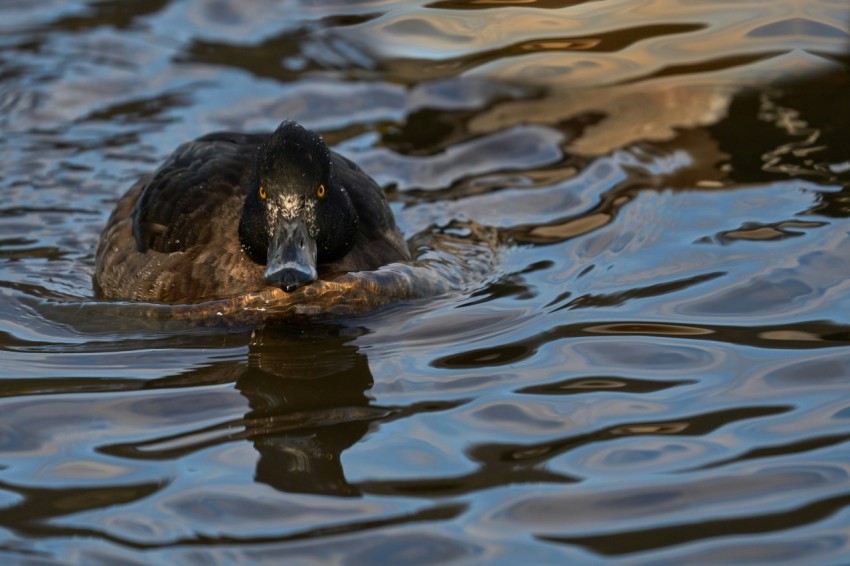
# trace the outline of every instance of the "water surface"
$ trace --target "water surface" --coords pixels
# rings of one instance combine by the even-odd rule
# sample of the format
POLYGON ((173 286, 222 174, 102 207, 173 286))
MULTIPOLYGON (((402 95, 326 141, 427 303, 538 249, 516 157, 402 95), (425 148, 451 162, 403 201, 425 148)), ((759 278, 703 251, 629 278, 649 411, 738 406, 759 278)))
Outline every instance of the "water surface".
POLYGON ((850 255, 850 11, 843 0, 700 2, 653 0, 502 2, 142 2, 48 0, 0 5, 0 362, 0 556, 5 563, 407 563, 842 563, 850 553, 850 285, 846 277, 850 255), (199 325, 92 298, 91 278, 96 241, 116 198, 184 141, 218 129, 267 130, 288 117, 315 129, 384 185, 405 235, 445 233, 468 240, 443 257, 425 241, 420 252, 444 260, 473 258, 481 242, 467 225, 498 234, 481 268, 435 296, 393 303, 372 313, 294 324, 199 325))

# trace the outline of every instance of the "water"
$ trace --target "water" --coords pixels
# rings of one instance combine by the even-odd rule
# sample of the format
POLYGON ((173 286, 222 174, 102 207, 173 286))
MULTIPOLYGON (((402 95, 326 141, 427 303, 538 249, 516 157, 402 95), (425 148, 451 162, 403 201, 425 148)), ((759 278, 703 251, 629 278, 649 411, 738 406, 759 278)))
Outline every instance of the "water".
MULTIPOLYGON (((0 4, 0 294, 0 555, 4 563, 405 563, 844 563, 850 553, 850 349, 850 245, 850 36, 846 1, 700 2, 677 0, 586 2, 185 2, 13 2, 0 4), (270 129, 285 117, 303 121, 386 186, 405 235, 473 224, 499 233, 488 271, 433 297, 397 302, 370 313, 297 324, 198 325, 92 299, 91 276, 98 235, 117 197, 182 142, 212 131, 270 129)), ((478 244, 471 240, 456 256, 465 259, 478 244)))

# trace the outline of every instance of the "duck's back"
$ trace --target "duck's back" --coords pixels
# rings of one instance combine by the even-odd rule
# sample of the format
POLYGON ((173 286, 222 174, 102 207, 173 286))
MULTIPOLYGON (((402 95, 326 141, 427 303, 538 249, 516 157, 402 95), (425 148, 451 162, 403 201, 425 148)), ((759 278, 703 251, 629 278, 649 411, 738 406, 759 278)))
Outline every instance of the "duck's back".
POLYGON ((242 134, 222 132, 206 136, 180 146, 144 185, 134 208, 133 220, 134 226, 133 233, 140 252, 151 250, 166 253, 184 251, 196 245, 204 245, 217 239, 222 227, 218 221, 223 212, 235 207, 237 215, 252 175, 252 168, 259 145, 269 136, 264 134, 242 134))
MULTIPOLYGON (((261 290, 267 286, 263 278, 264 267, 252 262, 242 249, 238 229, 246 192, 250 186, 258 148, 271 134, 246 134, 223 132, 208 135, 180 146, 150 178, 140 180, 119 200, 103 232, 98 246, 94 279, 97 292, 106 299, 167 302, 196 302, 261 290)), ((338 180, 348 191, 359 217, 354 247, 346 256, 330 265, 319 266, 322 273, 374 269, 389 262, 409 259, 409 252, 379 186, 349 160, 332 152, 332 160, 338 180)))

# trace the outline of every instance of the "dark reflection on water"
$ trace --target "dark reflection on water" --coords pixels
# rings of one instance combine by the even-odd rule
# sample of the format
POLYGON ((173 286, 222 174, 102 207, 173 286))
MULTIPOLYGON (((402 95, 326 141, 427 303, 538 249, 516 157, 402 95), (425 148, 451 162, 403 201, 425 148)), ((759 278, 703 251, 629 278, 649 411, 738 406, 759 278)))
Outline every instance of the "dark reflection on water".
POLYGON ((0 191, 0 561, 12 563, 236 563, 240 562, 447 563, 843 563, 850 552, 850 469, 847 464, 850 358, 848 218, 850 214, 850 10, 841 2, 542 1, 538 2, 125 2, 0 3, 0 191), (427 282, 428 292, 384 294, 372 310, 367 275, 327 318, 307 310, 270 321, 259 303, 210 304, 198 309, 107 303, 92 299, 91 277, 98 234, 118 196, 180 143, 216 129, 267 130, 286 117, 302 120, 385 185, 399 224, 423 261, 374 280, 427 282))

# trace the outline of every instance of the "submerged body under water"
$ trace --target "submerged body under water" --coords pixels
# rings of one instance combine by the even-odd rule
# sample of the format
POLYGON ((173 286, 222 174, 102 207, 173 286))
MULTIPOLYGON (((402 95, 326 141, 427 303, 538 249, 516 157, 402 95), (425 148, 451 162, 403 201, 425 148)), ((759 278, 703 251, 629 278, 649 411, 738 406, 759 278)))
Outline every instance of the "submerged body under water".
POLYGON ((844 2, 614 2, 250 4, 233 2, 73 3, 57 0, 36 6, 0 5, 0 125, 0 191, 0 385, 0 557, 4 563, 229 563, 241 561, 385 563, 842 563, 850 552, 847 457, 850 217, 850 39, 844 2), (121 194, 181 143, 210 132, 266 130, 292 118, 320 133, 330 148, 355 162, 381 185, 414 258, 372 271, 339 274, 288 293, 272 290, 188 305, 103 300, 91 292, 98 238, 121 194))
POLYGON ((132 318, 136 324, 147 324, 145 319, 188 326, 243 327, 261 323, 279 325, 289 322, 306 323, 364 315, 390 305, 406 301, 432 298, 467 292, 497 273, 502 249, 510 249, 497 230, 468 223, 454 223, 442 229, 432 229, 413 236, 409 244, 419 253, 409 261, 391 263, 378 269, 332 274, 292 291, 269 286, 261 290, 195 302, 172 303, 111 301, 106 304, 100 301, 73 305, 73 309, 85 309, 102 324, 114 324, 114 318, 132 318))

